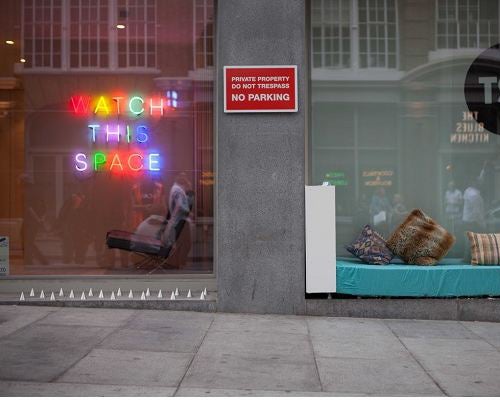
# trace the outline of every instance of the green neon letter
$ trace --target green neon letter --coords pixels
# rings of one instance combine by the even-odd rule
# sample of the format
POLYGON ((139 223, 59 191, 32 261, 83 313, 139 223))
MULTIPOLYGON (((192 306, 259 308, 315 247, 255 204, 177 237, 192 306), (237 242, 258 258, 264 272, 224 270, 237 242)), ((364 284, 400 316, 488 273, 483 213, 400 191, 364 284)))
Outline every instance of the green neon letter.
POLYGON ((99 167, 105 164, 106 162, 106 156, 105 154, 100 152, 96 152, 94 155, 94 170, 97 171, 98 171, 99 167))
POLYGON ((134 114, 139 115, 143 113, 144 112, 144 108, 143 103, 144 105, 144 101, 141 97, 137 96, 135 96, 131 98, 129 102, 129 110, 134 114), (134 110, 133 105, 134 101, 138 101, 141 103, 141 107, 140 110, 134 110))

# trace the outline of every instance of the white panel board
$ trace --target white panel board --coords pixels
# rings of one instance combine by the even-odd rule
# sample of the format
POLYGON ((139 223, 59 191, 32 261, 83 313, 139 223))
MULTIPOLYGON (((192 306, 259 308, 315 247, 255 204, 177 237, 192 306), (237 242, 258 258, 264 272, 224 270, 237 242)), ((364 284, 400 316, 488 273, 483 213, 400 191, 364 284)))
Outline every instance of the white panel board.
POLYGON ((335 209, 335 186, 306 186, 305 190, 306 224, 306 293, 323 293, 336 292, 336 242, 335 209))

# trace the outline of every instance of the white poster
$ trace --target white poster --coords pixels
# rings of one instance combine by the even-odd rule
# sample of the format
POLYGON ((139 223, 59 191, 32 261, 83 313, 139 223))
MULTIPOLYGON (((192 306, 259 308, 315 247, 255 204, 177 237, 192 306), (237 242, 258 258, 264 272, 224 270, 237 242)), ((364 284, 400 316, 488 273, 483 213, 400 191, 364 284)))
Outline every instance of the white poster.
POLYGON ((9 275, 9 238, 5 236, 0 236, 0 276, 4 276, 9 275))

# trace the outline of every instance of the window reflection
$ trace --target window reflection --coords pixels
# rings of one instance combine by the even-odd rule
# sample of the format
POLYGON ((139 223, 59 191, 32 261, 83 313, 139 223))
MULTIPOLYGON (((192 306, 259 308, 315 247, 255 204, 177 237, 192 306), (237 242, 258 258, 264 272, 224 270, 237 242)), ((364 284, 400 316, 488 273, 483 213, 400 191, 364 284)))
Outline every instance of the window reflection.
POLYGON ((496 222, 500 198, 500 160, 498 156, 499 140, 497 135, 490 134, 469 115, 463 92, 465 75, 474 58, 498 39, 499 2, 495 0, 462 1, 440 0, 426 2, 362 0, 316 0, 311 3, 312 118, 311 153, 312 184, 319 184, 331 180, 331 176, 343 176, 342 184, 337 184, 337 255, 349 256, 344 246, 352 241, 367 223, 374 224, 378 215, 377 230, 388 236, 410 209, 420 208, 433 217, 457 237, 457 243, 449 254, 448 258, 462 258, 468 246, 463 232, 468 229, 482 232, 497 232, 500 227, 496 222), (349 42, 347 48, 340 45, 349 42))
POLYGON ((15 44, 9 52, 2 49, 2 76, 14 76, 4 87, 9 102, 1 101, 2 113, 0 123, 6 139, 0 146, 0 152, 8 167, 0 169, 1 184, 10 189, 1 197, 0 236, 10 236, 11 274, 61 275, 82 274, 209 273, 213 270, 213 41, 214 1, 144 0, 12 0, 6 10, 12 13, 11 21, 23 21, 20 26, 13 23, 8 29, 15 44), (145 255, 135 247, 128 249, 112 247, 106 242, 107 234, 114 229, 154 240, 161 236, 162 246, 170 246, 172 252, 154 255, 150 264, 141 263, 145 255), (166 232, 174 232, 168 239, 166 232))

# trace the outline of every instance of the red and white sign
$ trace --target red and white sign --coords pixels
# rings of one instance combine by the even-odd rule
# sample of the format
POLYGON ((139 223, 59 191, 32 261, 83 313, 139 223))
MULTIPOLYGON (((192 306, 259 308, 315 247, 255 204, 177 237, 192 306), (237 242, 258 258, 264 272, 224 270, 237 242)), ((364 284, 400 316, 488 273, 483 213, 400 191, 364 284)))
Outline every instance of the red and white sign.
POLYGON ((297 66, 224 66, 224 112, 228 113, 235 112, 298 112, 297 66))

